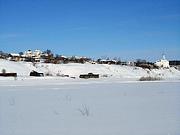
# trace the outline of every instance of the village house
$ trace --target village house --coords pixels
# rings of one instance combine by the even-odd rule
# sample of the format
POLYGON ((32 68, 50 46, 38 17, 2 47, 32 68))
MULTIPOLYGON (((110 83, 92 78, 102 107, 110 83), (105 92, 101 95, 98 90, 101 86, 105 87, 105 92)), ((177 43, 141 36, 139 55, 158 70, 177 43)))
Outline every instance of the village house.
POLYGON ((26 57, 32 57, 33 56, 33 52, 30 50, 26 51, 25 51, 23 56, 26 57))
POLYGON ((41 56, 42 52, 39 50, 35 50, 33 53, 33 57, 35 61, 36 62, 40 62, 41 60, 41 56))
POLYGON ((31 62, 39 62, 43 61, 41 58, 42 52, 40 50, 36 50, 34 51, 28 50, 27 52, 26 50, 22 56, 23 59, 24 57, 24 61, 31 62))
POLYGON ((135 62, 133 61, 128 61, 125 63, 129 66, 135 66, 135 62))
POLYGON ((20 61, 21 61, 21 57, 20 54, 14 53, 10 53, 8 57, 8 60, 13 61, 17 61, 15 62, 20 61))
POLYGON ((110 64, 108 65, 115 64, 119 64, 118 61, 113 59, 114 60, 104 59, 98 59, 97 62, 99 64, 110 64))

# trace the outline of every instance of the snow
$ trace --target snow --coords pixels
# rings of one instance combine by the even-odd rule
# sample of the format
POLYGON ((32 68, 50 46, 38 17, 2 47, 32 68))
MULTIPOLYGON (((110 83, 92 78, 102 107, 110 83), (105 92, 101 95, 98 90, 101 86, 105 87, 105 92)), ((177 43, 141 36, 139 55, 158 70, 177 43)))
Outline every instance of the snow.
POLYGON ((172 81, 149 82, 129 81, 119 81, 119 79, 91 79, 91 80, 56 78, 51 77, 44 79, 27 78, 23 80, 0 80, 0 134, 3 135, 180 135, 180 130, 180 84, 180 80, 172 81))
POLYGON ((11 53, 12 56, 19 57, 21 55, 16 53, 11 53))
POLYGON ((79 64, 74 63, 68 64, 49 64, 39 63, 35 64, 26 62, 14 62, 0 59, 0 72, 3 68, 8 72, 15 72, 18 74, 18 78, 4 77, 0 77, 0 135, 179 135, 180 133, 180 77, 180 72, 174 68, 164 69, 157 69, 149 70, 131 66, 110 65, 100 64, 89 64, 91 63, 79 64), (151 76, 164 78, 160 81, 148 82, 142 82, 138 81, 141 76, 151 76), (100 79, 80 79, 78 76, 85 73, 95 73, 100 74, 100 79), (52 74, 54 76, 36 77, 29 77, 29 73, 33 70, 40 72, 52 74), (70 78, 57 76, 57 74, 68 75, 76 79, 70 78))
POLYGON ((26 62, 14 62, 0 59, 0 71, 2 71, 2 69, 6 69, 6 72, 16 72, 18 75, 18 77, 22 76, 26 77, 30 75, 28 74, 33 70, 47 74, 51 74, 54 76, 56 76, 60 74, 69 75, 72 77, 74 77, 78 78, 80 74, 94 73, 99 74, 100 74, 101 77, 106 75, 107 76, 115 78, 121 78, 119 79, 125 78, 123 79, 129 78, 133 78, 138 79, 143 76, 149 76, 162 77, 163 79, 167 79, 171 78, 176 79, 180 79, 180 71, 179 71, 172 67, 168 69, 155 69, 151 70, 139 68, 140 67, 126 66, 117 65, 97 64, 92 64, 88 63, 82 64, 73 63, 67 64, 51 64, 39 63, 35 64, 26 62))

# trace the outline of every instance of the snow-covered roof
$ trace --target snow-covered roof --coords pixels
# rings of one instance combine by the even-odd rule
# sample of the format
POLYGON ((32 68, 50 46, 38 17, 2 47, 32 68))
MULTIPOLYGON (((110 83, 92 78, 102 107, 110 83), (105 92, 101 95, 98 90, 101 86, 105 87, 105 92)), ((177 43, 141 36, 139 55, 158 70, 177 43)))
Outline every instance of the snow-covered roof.
POLYGON ((103 62, 107 62, 111 61, 114 62, 118 62, 115 60, 107 60, 103 59, 99 61, 103 62))
POLYGON ((108 60, 103 59, 99 61, 105 62, 108 60))
POLYGON ((62 55, 59 57, 65 58, 69 58, 67 56, 62 55))
POLYGON ((15 57, 19 57, 21 55, 17 53, 12 53, 9 55, 11 55, 15 57))
POLYGON ((117 60, 116 60, 112 60, 110 61, 117 62, 117 60))

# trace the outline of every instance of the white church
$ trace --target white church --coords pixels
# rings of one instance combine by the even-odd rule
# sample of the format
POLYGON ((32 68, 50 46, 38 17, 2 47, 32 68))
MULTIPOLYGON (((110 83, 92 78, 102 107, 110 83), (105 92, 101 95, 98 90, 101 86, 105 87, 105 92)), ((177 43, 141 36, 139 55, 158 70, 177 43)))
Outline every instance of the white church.
POLYGON ((165 57, 165 55, 163 55, 163 59, 156 61, 155 64, 157 67, 168 68, 170 67, 169 62, 165 57))

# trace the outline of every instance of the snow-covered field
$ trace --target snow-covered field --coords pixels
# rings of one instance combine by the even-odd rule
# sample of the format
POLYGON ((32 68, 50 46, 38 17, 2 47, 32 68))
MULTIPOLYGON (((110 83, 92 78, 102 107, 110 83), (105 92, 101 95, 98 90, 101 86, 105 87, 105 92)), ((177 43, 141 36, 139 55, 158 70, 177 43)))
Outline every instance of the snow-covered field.
POLYGON ((164 81, 156 82, 122 81, 108 79, 96 80, 58 79, 47 79, 41 79, 7 80, 0 80, 0 135, 180 135, 180 81, 164 81))
POLYGON ((115 65, 83 64, 77 64, 73 63, 69 64, 49 64, 39 63, 35 64, 24 62, 15 62, 4 60, 0 60, 0 72, 4 69, 8 72, 15 72, 19 75, 17 78, 7 77, 0 77, 0 135, 180 135, 180 72, 174 68, 166 69, 157 69, 149 70, 136 67, 115 65), (79 79, 80 74, 92 73, 90 72, 100 74, 100 79, 79 79), (139 78, 144 76, 159 77, 164 79, 160 81, 148 82, 139 82, 139 78), (29 74, 32 70, 48 74, 53 76, 37 77, 30 77, 29 74), (68 75, 71 77, 61 77, 64 75, 68 75))

